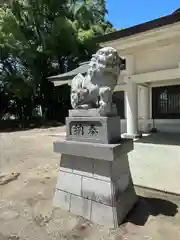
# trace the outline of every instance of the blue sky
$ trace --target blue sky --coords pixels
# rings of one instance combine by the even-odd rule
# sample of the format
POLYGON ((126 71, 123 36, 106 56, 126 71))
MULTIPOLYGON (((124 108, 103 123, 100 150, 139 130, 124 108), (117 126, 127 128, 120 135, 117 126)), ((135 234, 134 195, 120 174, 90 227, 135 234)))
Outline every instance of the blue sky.
POLYGON ((141 0, 125 0, 127 1, 119 0, 106 0, 107 4, 107 8, 109 13, 107 18, 113 24, 116 29, 120 28, 127 27, 142 23, 163 16, 167 15, 171 13, 178 8, 180 8, 180 1, 178 0, 149 0, 145 1, 141 0))

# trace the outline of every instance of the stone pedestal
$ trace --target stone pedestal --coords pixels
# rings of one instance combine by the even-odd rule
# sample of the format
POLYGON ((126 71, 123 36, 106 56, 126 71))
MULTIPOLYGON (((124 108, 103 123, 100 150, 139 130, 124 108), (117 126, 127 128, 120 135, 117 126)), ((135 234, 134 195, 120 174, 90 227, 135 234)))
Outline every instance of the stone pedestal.
POLYGON ((108 129, 113 129, 121 123, 116 119, 90 117, 71 117, 67 119, 67 139, 54 142, 54 151, 57 153, 61 153, 60 169, 53 203, 55 207, 59 207, 81 216, 98 224, 114 228, 118 227, 133 206, 137 199, 134 189, 130 172, 128 160, 128 154, 133 148, 133 144, 132 140, 128 140, 117 138, 118 134, 120 135, 120 132, 110 131, 111 134, 108 133, 108 129), (75 121, 75 127, 81 125, 80 130, 77 135, 74 136, 70 130, 75 121), (90 125, 95 125, 96 135, 89 137, 88 133, 90 125), (109 143, 115 140, 119 139, 118 143, 109 143))
POLYGON ((66 122, 67 140, 86 142, 92 142, 108 144, 112 143, 116 143, 120 141, 120 118, 118 117, 67 117, 66 122))

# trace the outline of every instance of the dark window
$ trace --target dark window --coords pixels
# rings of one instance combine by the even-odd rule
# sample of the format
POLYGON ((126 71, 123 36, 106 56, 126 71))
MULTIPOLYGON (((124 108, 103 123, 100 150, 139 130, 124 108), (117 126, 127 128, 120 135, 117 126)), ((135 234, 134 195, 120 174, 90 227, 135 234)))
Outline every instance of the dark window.
POLYGON ((124 119, 125 118, 125 114, 124 99, 124 91, 117 91, 113 93, 113 101, 116 105, 118 114, 119 117, 120 115, 121 119, 124 119))
POLYGON ((172 86, 168 86, 152 88, 152 113, 154 120, 155 118, 166 119, 176 119, 180 118, 180 85, 176 85, 172 86))

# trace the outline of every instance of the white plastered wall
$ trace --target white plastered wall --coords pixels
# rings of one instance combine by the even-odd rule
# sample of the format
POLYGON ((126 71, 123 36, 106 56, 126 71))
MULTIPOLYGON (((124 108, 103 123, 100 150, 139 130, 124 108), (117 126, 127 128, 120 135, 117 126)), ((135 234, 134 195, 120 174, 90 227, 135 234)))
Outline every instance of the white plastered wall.
MULTIPOLYGON (((135 67, 134 74, 136 80, 141 79, 138 83, 138 120, 139 130, 142 131, 144 130, 144 124, 148 126, 150 130, 153 126, 152 115, 152 87, 155 87, 167 85, 176 85, 180 84, 180 30, 180 22, 177 23, 139 34, 122 39, 117 40, 104 44, 115 47, 118 51, 121 57, 126 58, 129 54, 133 55, 135 67), (149 101, 147 105, 148 105, 148 119, 144 118, 143 113, 144 115, 144 98, 142 93, 143 85, 148 87, 148 97, 149 101), (167 73, 162 70, 169 70, 172 72, 168 72, 171 76, 163 80, 167 73), (170 78, 172 76, 177 78, 176 79, 170 78), (153 77, 153 80, 149 79, 149 77, 153 77), (157 81, 156 78, 156 73, 157 75, 157 81)), ((159 131, 168 132, 180 132, 180 119, 155 119, 155 126, 159 131)), ((128 72, 123 71, 119 79, 116 89, 124 91, 126 90, 126 79, 129 78, 128 72)), ((122 133, 126 133, 126 120, 121 120, 121 129, 122 133)), ((145 117, 147 118, 147 112, 145 117)))

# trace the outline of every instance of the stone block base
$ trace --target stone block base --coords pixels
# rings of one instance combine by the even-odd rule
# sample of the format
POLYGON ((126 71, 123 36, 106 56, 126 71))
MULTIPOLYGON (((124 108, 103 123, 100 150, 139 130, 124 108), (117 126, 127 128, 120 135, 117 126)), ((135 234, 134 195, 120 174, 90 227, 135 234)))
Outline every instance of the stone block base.
MULTIPOLYGON (((78 143, 80 156, 74 155, 70 155, 69 151, 76 152, 77 143, 74 143, 74 150, 72 145, 72 141, 67 141, 67 145, 70 142, 72 148, 68 148, 68 154, 62 154, 61 158, 59 174, 53 203, 55 207, 59 207, 81 216, 98 224, 107 226, 111 228, 116 228, 123 220, 136 202, 137 198, 133 185, 129 168, 127 151, 120 151, 123 150, 122 144, 117 145, 103 145, 104 148, 108 148, 112 155, 106 157, 102 160, 99 156, 104 154, 99 154, 98 148, 102 147, 100 144, 91 144, 92 152, 92 157, 83 157, 82 154, 86 145, 91 145, 86 143, 78 143)), ((125 148, 123 149, 132 149, 132 140, 124 142, 125 148)), ((55 149, 58 153, 58 145, 56 141, 55 149)), ((62 143, 61 150, 65 149, 62 143)))
MULTIPOLYGON (((98 108, 93 108, 89 109, 73 109, 69 110, 69 117, 101 117, 102 115, 100 113, 98 108)), ((113 104, 111 113, 110 113, 107 115, 105 115, 109 117, 116 116, 117 116, 117 109, 115 104, 113 104)))

